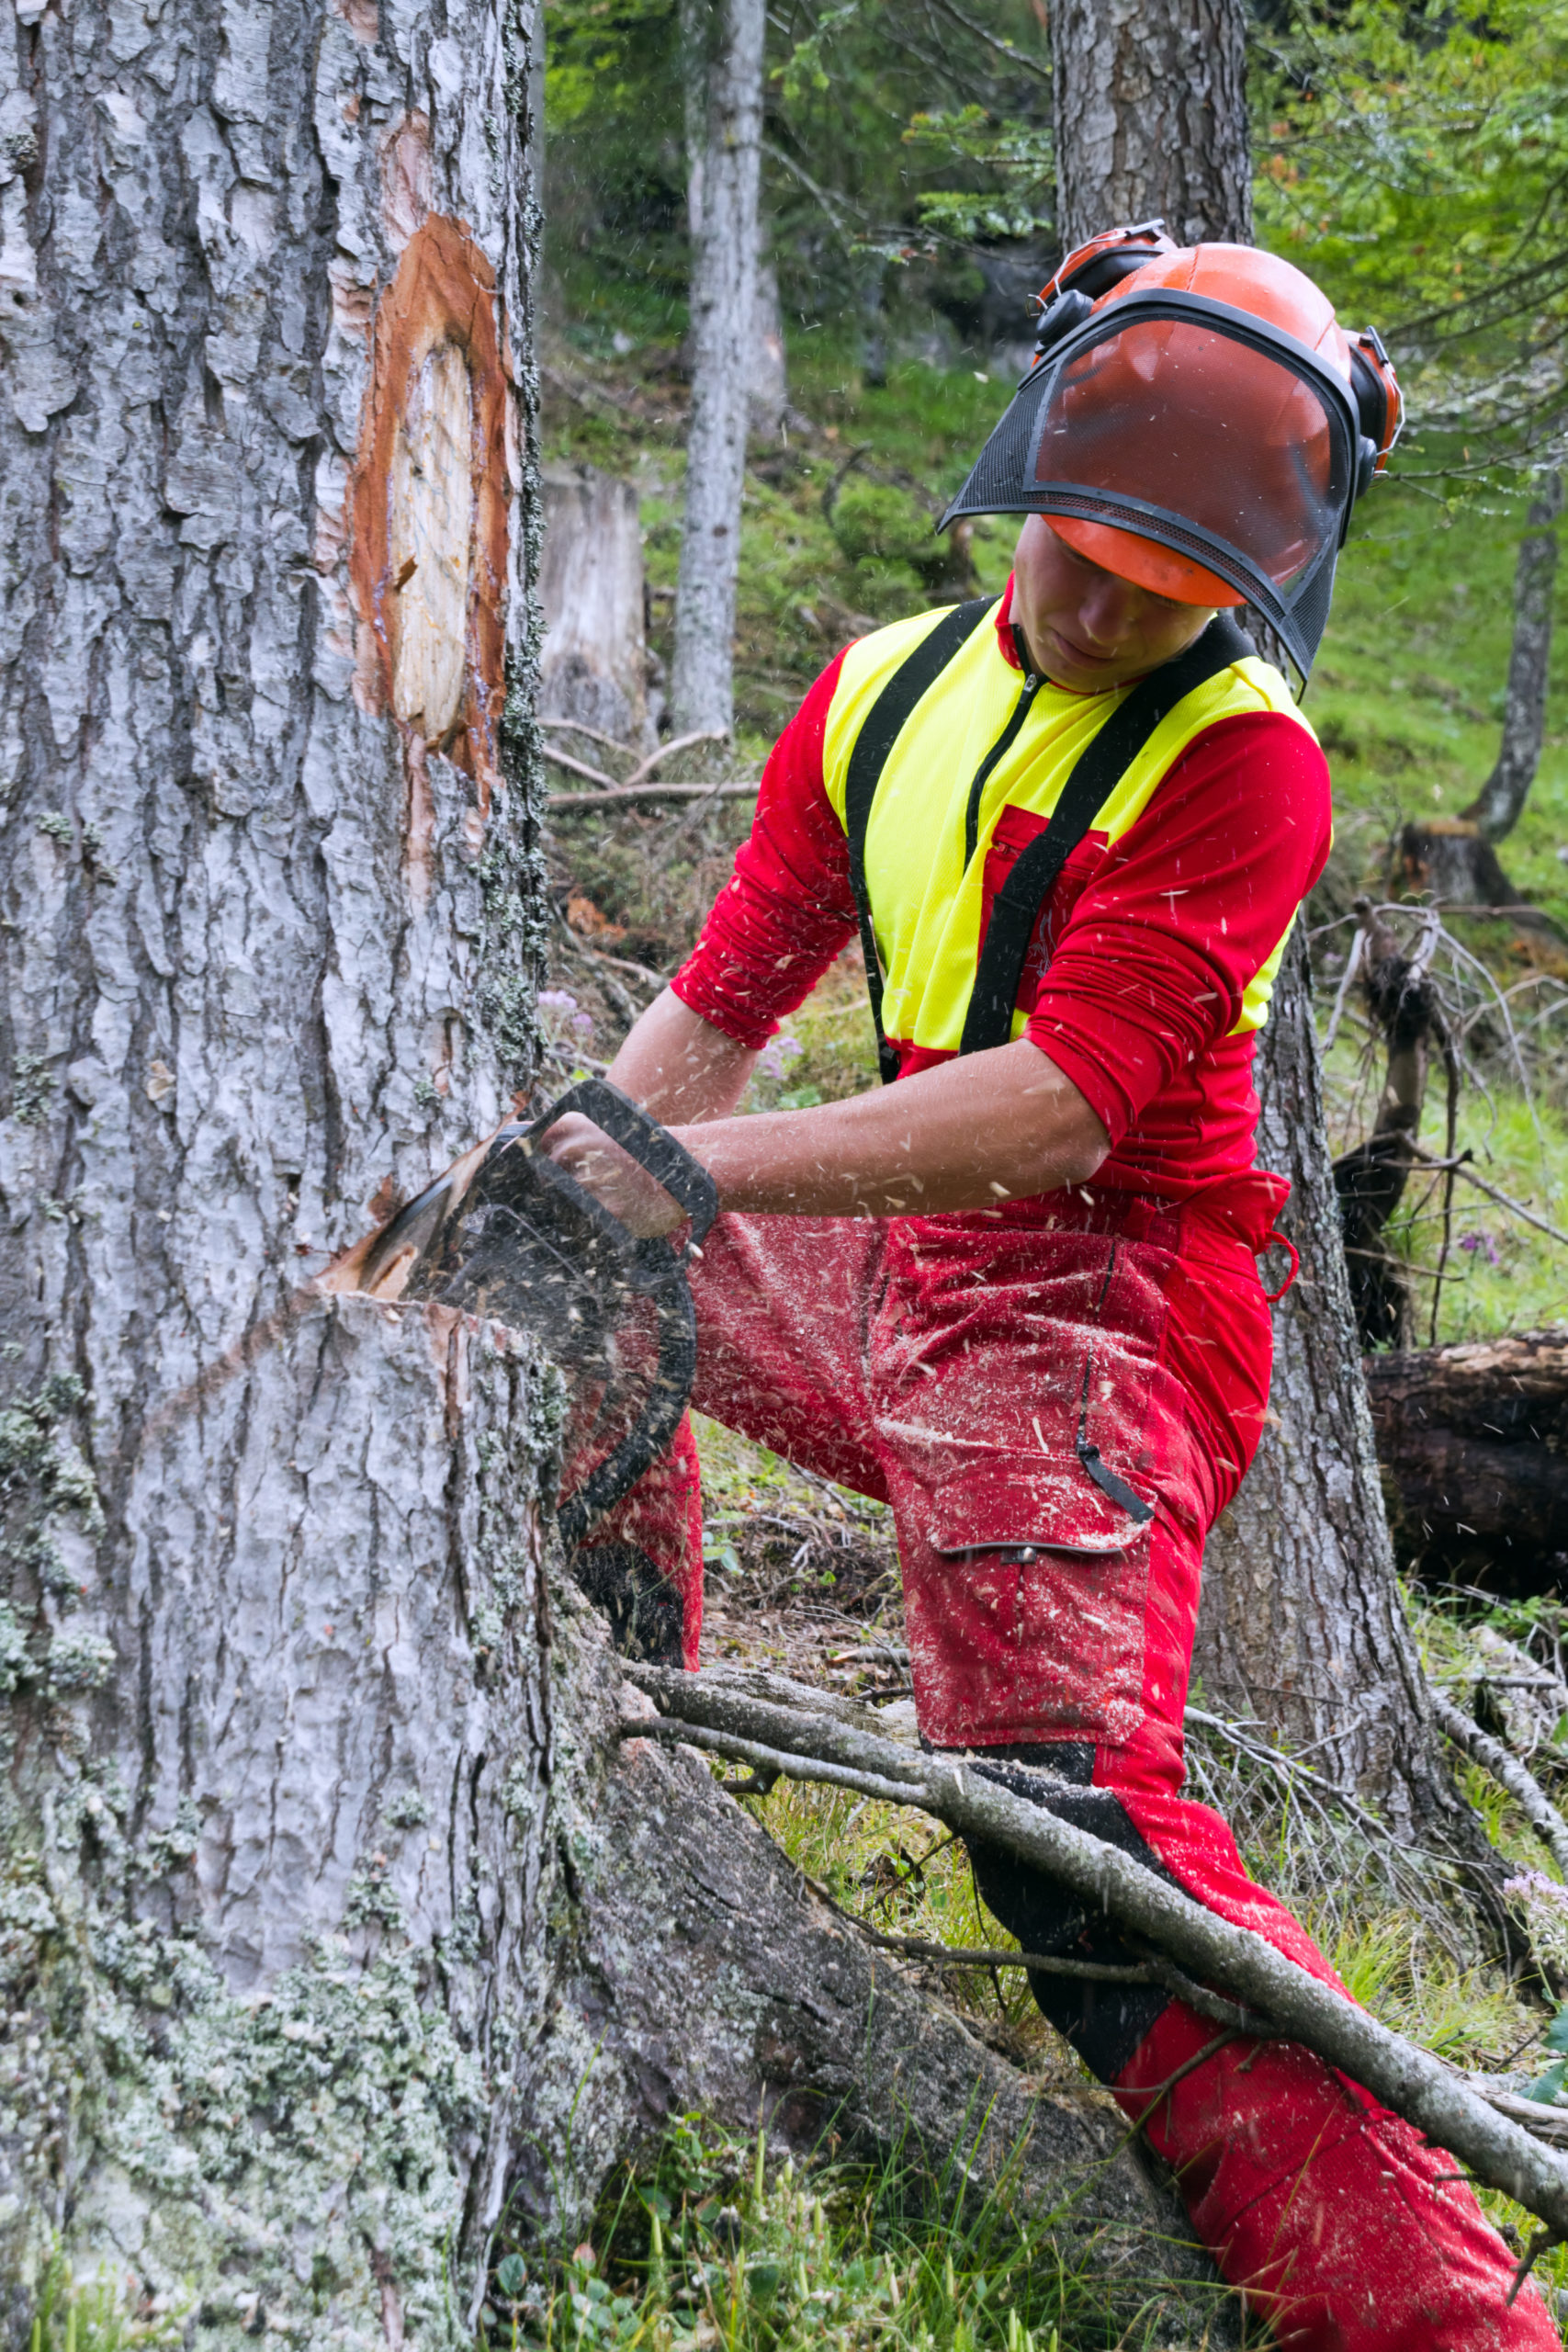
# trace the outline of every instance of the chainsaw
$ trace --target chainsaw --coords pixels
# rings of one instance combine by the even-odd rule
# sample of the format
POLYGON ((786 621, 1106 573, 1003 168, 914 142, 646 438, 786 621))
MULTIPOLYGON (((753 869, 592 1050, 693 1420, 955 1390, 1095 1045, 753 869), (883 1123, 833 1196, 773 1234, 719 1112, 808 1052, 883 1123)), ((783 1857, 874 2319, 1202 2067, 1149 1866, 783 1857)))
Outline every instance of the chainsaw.
POLYGON ((355 1272, 355 1287, 377 1296, 433 1302, 532 1333, 573 1384, 590 1384, 608 1396, 622 1373, 616 1339, 638 1299, 649 1303, 656 1332, 655 1366, 633 1427, 558 1509, 558 1522, 569 1555, 580 1550, 592 1529, 667 1449, 686 1407, 697 1366, 695 1317, 685 1271, 718 1211, 713 1179, 668 1131, 608 1081, 593 1078, 576 1084, 530 1124, 511 1123, 457 1161, 366 1243, 355 1272), (690 1217, 689 1236, 679 1250, 666 1238, 639 1239, 539 1148, 547 1131, 570 1111, 583 1114, 650 1174, 690 1217))

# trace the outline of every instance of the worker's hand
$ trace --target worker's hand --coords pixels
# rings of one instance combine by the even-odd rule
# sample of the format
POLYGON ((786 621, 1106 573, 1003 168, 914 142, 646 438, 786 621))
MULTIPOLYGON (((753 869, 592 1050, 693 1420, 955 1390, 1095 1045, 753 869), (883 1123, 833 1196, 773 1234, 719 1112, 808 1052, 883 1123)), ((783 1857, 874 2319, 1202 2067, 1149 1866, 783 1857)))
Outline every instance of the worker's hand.
POLYGON ((687 1214, 639 1164, 587 1118, 578 1113, 568 1113, 548 1130, 542 1146, 547 1155, 588 1191, 637 1238, 650 1238, 669 1233, 683 1222, 687 1214))

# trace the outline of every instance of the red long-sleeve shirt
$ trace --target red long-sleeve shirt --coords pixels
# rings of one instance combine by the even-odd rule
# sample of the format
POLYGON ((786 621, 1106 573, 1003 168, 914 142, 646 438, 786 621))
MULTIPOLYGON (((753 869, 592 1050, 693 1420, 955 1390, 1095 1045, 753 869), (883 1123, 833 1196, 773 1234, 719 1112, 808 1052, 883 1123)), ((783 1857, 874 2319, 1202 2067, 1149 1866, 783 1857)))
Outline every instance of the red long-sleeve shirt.
MULTIPOLYGON (((1106 1128, 1112 1148, 1096 1184, 1176 1199, 1252 1169, 1257 1102, 1252 1084, 1254 1031, 1236 1031, 1245 991, 1265 966, 1323 868, 1330 841, 1329 778, 1323 754, 1305 729, 1280 713, 1262 713, 1216 721, 1172 764, 1144 813, 1112 848, 1092 831, 1071 855, 1042 910, 1020 995, 1030 1037, 1080 1091, 1106 1128)), ((818 678, 773 751, 762 777, 755 821, 673 990, 694 1012, 742 1045, 760 1048, 805 998, 857 928, 844 831, 829 801, 823 775, 824 731, 842 655, 818 678)), ((1045 820, 1021 809, 999 819, 986 868, 986 915, 1012 860, 1045 820)), ((1010 585, 995 619, 1002 650, 1015 668, 1010 585)), ((904 1044, 900 1076, 949 1057, 904 1044)))

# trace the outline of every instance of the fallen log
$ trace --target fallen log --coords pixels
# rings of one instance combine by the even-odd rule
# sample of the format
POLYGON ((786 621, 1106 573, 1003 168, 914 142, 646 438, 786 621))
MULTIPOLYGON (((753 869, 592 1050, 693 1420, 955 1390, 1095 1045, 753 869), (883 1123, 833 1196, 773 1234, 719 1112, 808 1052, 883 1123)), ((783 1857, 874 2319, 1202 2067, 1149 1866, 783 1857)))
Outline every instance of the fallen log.
POLYGON ((1551 1591, 1568 1580, 1568 1329, 1556 1328, 1430 1350, 1370 1356, 1365 1366, 1378 1453, 1394 1536, 1404 1566, 1425 1577, 1467 1583, 1517 1598, 1551 1591))

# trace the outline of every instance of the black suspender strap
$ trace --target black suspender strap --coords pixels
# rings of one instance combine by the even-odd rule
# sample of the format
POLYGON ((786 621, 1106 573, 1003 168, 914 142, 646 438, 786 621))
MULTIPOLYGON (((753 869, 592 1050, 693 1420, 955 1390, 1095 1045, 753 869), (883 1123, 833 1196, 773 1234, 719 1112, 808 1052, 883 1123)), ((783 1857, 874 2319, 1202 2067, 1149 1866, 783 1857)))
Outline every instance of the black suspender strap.
POLYGON ((846 775, 845 820, 852 888, 855 899, 883 1083, 890 1083, 898 1074, 898 1057, 886 1041, 882 1016, 884 987, 865 876, 864 854, 869 820, 878 784, 893 746, 914 709, 997 600, 977 598, 951 609, 894 672, 871 707, 852 749, 846 775))
POLYGON ((1187 650, 1145 678, 1100 729, 1068 776, 1046 829, 1020 854, 994 903, 962 1035, 961 1054, 1008 1043, 1026 957, 1037 918, 1067 858, 1084 837, 1122 775, 1162 721, 1186 695, 1256 649, 1233 620, 1222 612, 1187 650))

